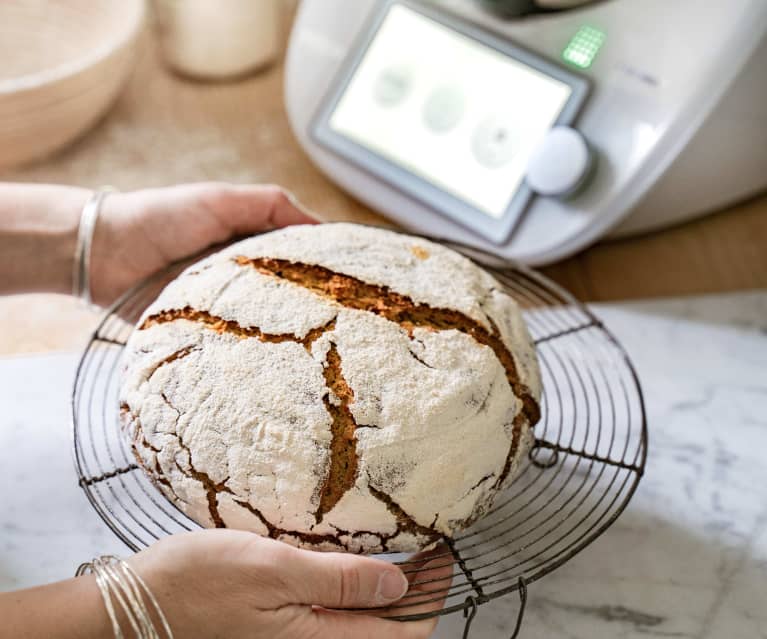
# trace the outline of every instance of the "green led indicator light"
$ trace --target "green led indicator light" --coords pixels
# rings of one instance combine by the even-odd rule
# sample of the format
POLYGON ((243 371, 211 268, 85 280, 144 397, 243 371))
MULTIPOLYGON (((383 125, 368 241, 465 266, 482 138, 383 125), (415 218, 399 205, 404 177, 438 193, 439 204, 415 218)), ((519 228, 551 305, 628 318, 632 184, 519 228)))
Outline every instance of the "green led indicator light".
POLYGON ((592 64, 598 52, 602 46, 606 38, 605 33, 591 26, 582 26, 570 41, 562 53, 562 57, 566 62, 583 69, 589 68, 592 64))

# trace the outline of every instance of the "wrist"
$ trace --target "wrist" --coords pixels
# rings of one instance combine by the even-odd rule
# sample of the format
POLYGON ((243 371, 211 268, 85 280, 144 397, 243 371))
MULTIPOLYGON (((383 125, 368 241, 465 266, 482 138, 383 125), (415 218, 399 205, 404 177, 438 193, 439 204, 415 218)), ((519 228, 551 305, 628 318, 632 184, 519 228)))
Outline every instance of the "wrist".
POLYGON ((92 239, 90 254, 90 294, 94 303, 107 306, 131 285, 131 281, 124 272, 123 265, 130 263, 131 257, 128 247, 130 243, 125 241, 126 233, 122 223, 124 216, 124 200, 127 195, 117 191, 105 193, 100 206, 100 210, 92 239))
POLYGON ((173 633, 157 598, 145 579, 135 569, 130 563, 114 556, 103 556, 81 565, 76 572, 77 576, 94 575, 115 637, 122 637, 126 625, 142 638, 151 637, 173 639, 173 633))
POLYGON ((0 289, 0 293, 45 292, 70 293, 72 285, 72 271, 80 214, 90 194, 87 189, 46 185, 10 184, 0 186, 0 289))
POLYGON ((85 637, 96 639, 114 639, 114 634, 97 585, 93 576, 87 576, 20 591, 0 594, 0 618, 2 622, 0 636, 7 636, 1 631, 6 631, 9 637, 24 637, 30 639, 46 639, 52 637, 63 639, 75 639, 85 637))
POLYGON ((110 186, 93 192, 89 199, 83 208, 81 213, 74 257, 72 280, 72 295, 90 305, 92 301, 92 277, 95 273, 92 264, 96 261, 96 271, 101 270, 97 259, 93 259, 93 246, 102 206, 104 201, 113 190, 110 186))
MULTIPOLYGON (((88 629, 81 636, 95 637, 113 639, 114 635, 112 625, 104 605, 102 596, 93 575, 85 575, 85 576, 69 580, 63 583, 71 586, 71 600, 79 602, 79 610, 75 609, 73 617, 73 625, 78 622, 83 630, 88 629)), ((120 613, 119 618, 122 628, 125 621, 124 615, 120 613)))

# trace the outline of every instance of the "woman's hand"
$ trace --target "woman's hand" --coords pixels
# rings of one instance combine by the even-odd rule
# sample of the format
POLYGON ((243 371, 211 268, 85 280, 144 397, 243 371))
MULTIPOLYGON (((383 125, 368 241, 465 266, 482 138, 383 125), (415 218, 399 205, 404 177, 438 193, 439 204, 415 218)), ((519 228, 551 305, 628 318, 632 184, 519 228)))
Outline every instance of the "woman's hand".
POLYGON ((407 614, 439 610, 443 604, 442 595, 451 584, 452 562, 445 556, 429 560, 429 554, 421 556, 417 576, 405 575, 395 566, 383 561, 353 555, 304 551, 251 533, 228 530, 210 530, 168 537, 128 561, 144 579, 158 600, 176 637, 187 639, 212 639, 222 637, 260 639, 426 639, 436 626, 436 619, 401 623, 363 614, 332 611, 326 608, 354 608, 381 607, 397 601, 410 589, 406 603, 424 601, 417 606, 404 608, 399 613, 407 614))
MULTIPOLYGON (((435 612, 441 608, 452 579, 451 556, 443 551, 422 554, 407 565, 406 579, 397 567, 379 560, 351 555, 305 551, 251 533, 228 530, 208 530, 168 537, 128 560, 156 597, 177 639, 427 639, 437 623, 435 618, 414 622, 396 622, 360 612, 338 612, 327 608, 371 608, 385 606, 407 595, 388 614, 411 614, 435 612)), ((0 593, 0 637, 23 637, 27 639, 106 639, 113 636, 112 626, 94 577, 90 575, 15 592, 0 593)), ((116 605, 123 630, 130 634, 127 618, 116 605)), ((161 628, 158 618, 154 626, 161 628)))
MULTIPOLYGON (((291 224, 314 223, 314 219, 305 213, 289 194, 275 186, 235 185, 220 183, 201 183, 110 194, 104 201, 96 227, 91 250, 91 297, 100 304, 108 304, 133 285, 174 261, 193 256, 211 245, 225 241, 236 235, 245 235, 291 224)), ((0 183, 0 295, 27 292, 71 293, 73 261, 82 209, 92 194, 88 189, 53 185, 0 183)))
POLYGON ((177 260, 194 255, 211 245, 226 241, 232 237, 294 224, 316 223, 287 192, 276 186, 236 185, 221 183, 199 183, 107 195, 104 201, 92 245, 91 270, 92 296, 95 302, 105 305, 110 303, 126 290, 148 276, 177 260))

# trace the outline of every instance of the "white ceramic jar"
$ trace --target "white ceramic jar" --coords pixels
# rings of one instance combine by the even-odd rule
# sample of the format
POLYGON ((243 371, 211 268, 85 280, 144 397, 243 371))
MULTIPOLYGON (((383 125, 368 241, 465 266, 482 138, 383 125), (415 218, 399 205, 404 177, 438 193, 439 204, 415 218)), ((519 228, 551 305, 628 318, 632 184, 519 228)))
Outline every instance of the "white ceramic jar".
POLYGON ((160 45, 166 63, 173 69, 182 74, 203 79, 217 79, 240 76, 265 66, 274 61, 278 53, 280 19, 279 0, 154 0, 160 45))

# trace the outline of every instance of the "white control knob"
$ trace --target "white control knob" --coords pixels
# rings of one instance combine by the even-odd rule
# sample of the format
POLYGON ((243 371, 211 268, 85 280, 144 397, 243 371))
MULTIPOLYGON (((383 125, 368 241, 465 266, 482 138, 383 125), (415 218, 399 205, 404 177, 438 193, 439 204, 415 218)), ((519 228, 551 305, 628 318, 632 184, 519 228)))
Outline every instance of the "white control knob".
POLYGON ((532 154, 527 165, 526 180, 531 189, 542 196, 566 196, 578 190, 588 176, 593 160, 591 151, 583 136, 573 128, 566 126, 556 126, 551 128, 532 154))

